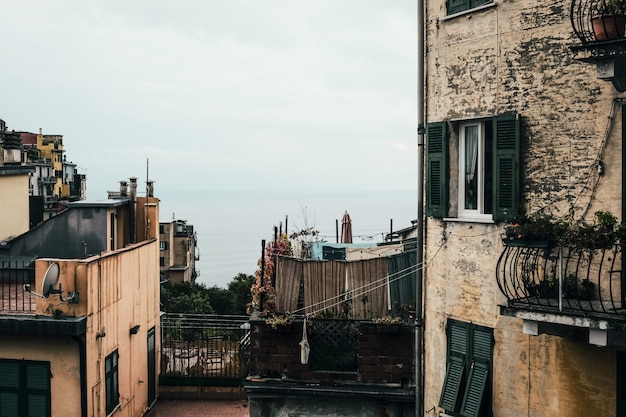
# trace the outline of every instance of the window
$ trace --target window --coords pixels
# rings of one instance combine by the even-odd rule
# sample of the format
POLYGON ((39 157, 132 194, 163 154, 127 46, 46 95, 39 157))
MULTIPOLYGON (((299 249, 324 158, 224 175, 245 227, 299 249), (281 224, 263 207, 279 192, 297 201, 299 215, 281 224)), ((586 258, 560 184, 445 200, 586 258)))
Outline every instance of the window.
POLYGON ((480 219, 481 217, 492 218, 492 206, 491 201, 492 193, 491 146, 492 141, 490 135, 485 135, 486 123, 482 122, 461 123, 459 131, 459 173, 458 218, 473 218, 480 219))
POLYGON ((117 349, 105 358, 105 376, 106 398, 106 413, 109 414, 118 406, 119 402, 118 368, 118 363, 119 355, 117 349))
POLYGON ((0 359, 0 416, 12 416, 47 417, 51 416, 50 371, 50 363, 37 361, 13 360, 0 359))
POLYGON ((447 10, 449 15, 472 9, 482 5, 487 4, 493 3, 493 0, 447 0, 447 10))
POLYGON ((161 241, 159 242, 160 246, 160 250, 167 250, 168 248, 168 242, 164 241, 161 241))
POLYGON ((427 215, 442 218, 450 216, 462 219, 484 221, 497 221, 506 220, 516 215, 518 211, 520 187, 520 119, 518 115, 506 114, 494 118, 456 123, 441 122, 429 124, 427 132, 427 215), (455 161, 450 161, 451 148, 459 158, 455 161), (450 189, 458 191, 450 194, 450 189))
POLYGON ((160 257, 160 266, 163 267, 165 266, 165 259, 164 257, 160 257))
POLYGON ((455 416, 472 417, 490 416, 491 412, 491 387, 493 336, 493 329, 449 319, 447 327, 447 370, 441 394, 439 406, 445 409, 447 413, 455 416))

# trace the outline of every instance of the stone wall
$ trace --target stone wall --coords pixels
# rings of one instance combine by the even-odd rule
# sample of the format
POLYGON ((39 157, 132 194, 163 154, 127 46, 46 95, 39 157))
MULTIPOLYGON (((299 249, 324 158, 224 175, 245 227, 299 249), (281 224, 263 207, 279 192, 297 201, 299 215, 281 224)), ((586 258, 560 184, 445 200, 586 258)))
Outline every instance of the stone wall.
MULTIPOLYGON (((575 218, 591 219, 596 210, 608 210, 619 217, 622 209, 622 111, 620 97, 611 84, 597 79, 594 65, 574 60, 571 47, 578 44, 570 22, 568 2, 558 0, 540 1, 496 0, 493 6, 447 18, 443 1, 426 0, 426 123, 485 118, 508 112, 520 113, 522 122, 522 206, 526 214, 540 212, 560 217, 572 212, 575 218), (603 173, 599 176, 597 165, 602 160, 603 173)), ((507 303, 496 284, 495 267, 503 248, 500 236, 502 224, 484 224, 430 218, 426 220, 424 261, 427 265, 425 272, 425 410, 436 409, 427 416, 436 415, 446 370, 446 323, 449 318, 494 328, 492 414, 501 417, 563 415, 615 415, 615 349, 590 347, 584 337, 529 336, 522 334, 522 320, 499 316, 499 305, 507 303)), ((451 155, 451 172, 456 158, 451 155)))

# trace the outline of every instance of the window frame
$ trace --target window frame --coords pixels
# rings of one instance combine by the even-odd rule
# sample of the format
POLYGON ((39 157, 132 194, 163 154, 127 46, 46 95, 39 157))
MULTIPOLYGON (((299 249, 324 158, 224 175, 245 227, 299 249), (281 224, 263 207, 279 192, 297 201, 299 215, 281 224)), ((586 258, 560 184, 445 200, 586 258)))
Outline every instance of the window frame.
MULTIPOLYGON (((483 120, 485 136, 488 135, 491 142, 491 154, 488 162, 491 166, 491 209, 484 209, 489 215, 474 217, 461 217, 458 212, 458 202, 454 207, 456 211, 456 217, 449 218, 448 214, 452 201, 450 197, 450 176, 452 171, 450 167, 450 143, 448 121, 428 123, 427 128, 426 165, 426 215, 450 221, 487 222, 495 222, 509 220, 519 214, 521 197, 521 118, 519 114, 513 113, 505 113, 491 118, 486 118, 454 122, 458 132, 461 125, 483 120), (490 130, 485 126, 490 121, 490 130)), ((458 169, 458 157, 455 163, 458 169)), ((461 136, 457 133, 456 139, 461 136)), ((459 147, 457 143, 457 152, 459 147)))
POLYGON ((459 147, 458 170, 458 197, 457 201, 458 207, 458 217, 462 219, 492 220, 494 216, 490 213, 486 213, 487 209, 484 204, 487 175, 491 175, 491 173, 487 173, 485 167, 486 163, 485 158, 486 142, 485 133, 486 131, 485 122, 480 120, 462 122, 459 126, 459 147), (466 198, 466 183, 465 179, 466 165, 466 128, 476 126, 478 139, 477 148, 477 166, 476 170, 477 180, 477 184, 476 209, 469 209, 465 208, 466 198))
POLYGON ((116 349, 105 357, 104 367, 105 381, 105 391, 106 413, 108 415, 112 413, 119 405, 119 354, 118 349, 116 349))
POLYGON ((46 361, 17 360, 13 359, 0 359, 0 394, 14 395, 16 399, 16 411, 18 417, 25 416, 38 416, 51 417, 51 379, 50 362, 46 361), (38 412, 33 409, 33 396, 43 397, 43 402, 39 404, 44 408, 38 412), (7 366, 16 367, 13 381, 10 380, 11 376, 6 368, 7 366), (33 381, 33 370, 42 379, 33 381), (13 382, 13 386, 9 385, 13 382))

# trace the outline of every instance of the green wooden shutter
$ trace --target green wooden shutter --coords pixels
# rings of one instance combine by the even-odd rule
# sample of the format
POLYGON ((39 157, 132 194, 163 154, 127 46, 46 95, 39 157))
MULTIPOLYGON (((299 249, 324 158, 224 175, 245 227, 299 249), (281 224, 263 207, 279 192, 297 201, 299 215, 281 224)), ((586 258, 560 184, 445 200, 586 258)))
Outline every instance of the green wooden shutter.
POLYGON ((470 8, 470 0, 448 0, 447 5, 448 10, 448 14, 452 14, 467 10, 470 8))
POLYGON ((456 404, 462 381, 464 372, 465 363, 464 359, 454 356, 450 357, 445 378, 440 400, 439 406, 448 411, 455 411, 456 404))
POLYGON ((17 416, 19 408, 19 364, 16 362, 0 361, 0 416, 17 416))
POLYGON ((426 188, 426 209, 427 215, 439 218, 447 217, 448 211, 448 147, 447 126, 446 122, 440 122, 438 123, 432 123, 427 126, 427 139, 426 188))
POLYGON ((453 412, 457 411, 457 404, 465 373, 468 336, 468 328, 466 323, 449 320, 447 329, 448 335, 448 362, 446 376, 441 394, 439 406, 449 411, 453 412))
POLYGON ((493 2, 493 0, 447 0, 448 14, 452 14, 471 9, 477 7, 481 5, 486 4, 493 2))
POLYGON ((31 362, 26 364, 26 386, 28 394, 28 413, 29 417, 45 417, 50 415, 50 374, 49 363, 45 362, 31 362))
POLYGON ((474 362, 470 369, 467 386, 461 408, 461 415, 465 417, 478 417, 483 399, 486 384, 489 371, 489 368, 487 364, 480 362, 474 362))
POLYGON ((518 214, 521 184, 520 171, 520 119, 518 115, 512 114, 506 114, 495 117, 493 121, 494 130, 493 151, 493 171, 494 181, 493 194, 494 208, 493 212, 494 220, 499 221, 511 219, 518 214))

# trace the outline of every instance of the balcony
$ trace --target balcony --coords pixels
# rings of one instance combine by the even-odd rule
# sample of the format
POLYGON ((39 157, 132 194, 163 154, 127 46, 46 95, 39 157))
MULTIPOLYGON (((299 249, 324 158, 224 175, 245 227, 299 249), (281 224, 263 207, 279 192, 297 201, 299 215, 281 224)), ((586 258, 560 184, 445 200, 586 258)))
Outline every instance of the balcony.
POLYGON ((35 275, 34 264, 30 261, 10 260, 12 261, 0 261, 0 314, 34 314, 36 307, 36 301, 35 296, 30 293, 23 290, 23 285, 28 284, 34 287, 35 279, 35 275))
POLYGON ((298 396, 301 400, 311 397, 319 401, 325 397, 358 398, 364 402, 372 399, 399 404, 411 405, 414 401, 414 325, 408 323, 396 324, 376 324, 367 320, 327 319, 318 318, 307 322, 306 332, 311 354, 303 354, 302 347, 304 321, 295 319, 292 323, 274 328, 262 321, 251 320, 250 337, 249 376, 245 385, 248 395, 254 400, 279 396, 298 396))
POLYGON ((626 91, 626 40, 625 36, 626 16, 626 10, 622 9, 618 0, 572 0, 570 12, 570 18, 573 29, 581 43, 572 48, 575 53, 575 59, 595 64, 597 71, 597 77, 607 81, 611 81, 616 89, 621 92, 626 91), (614 12, 615 14, 600 16, 600 11, 614 12))
POLYGON ((540 328, 548 329, 546 333, 558 334, 562 330, 566 335, 574 327, 590 328, 590 344, 606 345, 614 330, 626 328, 626 306, 624 290, 626 290, 622 277, 622 250, 620 245, 584 251, 575 251, 566 248, 552 247, 542 242, 517 242, 506 246, 497 263, 496 279, 500 290, 507 300, 506 306, 501 306, 501 314, 524 319, 525 331, 531 334, 543 333, 540 328))

